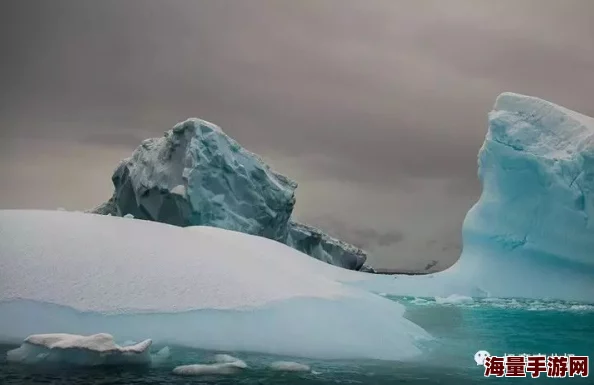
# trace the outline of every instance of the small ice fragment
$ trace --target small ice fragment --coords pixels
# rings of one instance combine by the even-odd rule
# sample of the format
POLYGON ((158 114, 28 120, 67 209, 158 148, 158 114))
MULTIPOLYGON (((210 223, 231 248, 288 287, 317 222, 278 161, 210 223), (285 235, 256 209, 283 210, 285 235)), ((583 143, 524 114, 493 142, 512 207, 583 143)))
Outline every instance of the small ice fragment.
POLYGON ((170 350, 168 346, 165 346, 165 347, 161 349, 155 353, 151 355, 152 363, 154 365, 160 365, 167 361, 171 358, 171 354, 170 350))
POLYGON ((233 356, 226 354, 216 354, 214 357, 215 362, 218 363, 229 363, 240 362, 245 364, 243 361, 233 356))
POLYGON ((235 374, 248 367, 243 361, 239 360, 240 361, 226 363, 208 364, 201 364, 185 365, 179 366, 173 369, 173 374, 184 376, 195 376, 209 374, 235 374))
POLYGON ((295 362, 285 361, 277 361, 270 364, 269 367, 272 370, 276 371, 295 372, 310 372, 311 368, 307 365, 295 362))
POLYGON ((444 298, 442 297, 435 297, 435 302, 438 304, 456 304, 472 302, 474 301, 472 297, 465 296, 454 294, 444 298))
POLYGON ((185 196, 186 194, 186 188, 185 186, 180 184, 180 185, 175 186, 171 191, 172 194, 176 194, 181 196, 185 196))

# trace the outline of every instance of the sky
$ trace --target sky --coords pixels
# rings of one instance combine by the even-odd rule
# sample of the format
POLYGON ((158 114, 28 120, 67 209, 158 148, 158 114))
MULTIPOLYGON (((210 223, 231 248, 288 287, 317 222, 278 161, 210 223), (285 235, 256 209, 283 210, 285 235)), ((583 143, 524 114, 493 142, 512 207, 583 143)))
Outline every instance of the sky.
POLYGON ((143 139, 160 136, 177 122, 195 116, 213 122, 248 149, 261 155, 273 168, 299 182, 295 217, 367 249, 372 266, 395 269, 420 269, 435 259, 440 270, 454 263, 460 255, 462 220, 482 191, 476 175, 477 154, 487 130, 487 115, 499 93, 511 91, 540 97, 594 117, 594 1, 588 0, 417 0, 241 0, 100 0, 0 0, 0 208, 83 209, 96 206, 112 195, 111 175, 119 160, 130 155, 143 139))

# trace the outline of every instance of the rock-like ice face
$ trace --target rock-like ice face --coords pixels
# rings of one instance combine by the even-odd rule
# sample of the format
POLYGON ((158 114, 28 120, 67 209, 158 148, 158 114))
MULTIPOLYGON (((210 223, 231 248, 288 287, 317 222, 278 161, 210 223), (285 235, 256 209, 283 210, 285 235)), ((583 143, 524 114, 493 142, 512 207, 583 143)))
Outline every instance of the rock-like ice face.
POLYGON ((177 344, 206 349, 234 351, 242 350, 266 353, 319 358, 357 358, 402 359, 420 354, 417 339, 429 338, 423 330, 403 317, 404 306, 387 299, 341 284, 338 279, 368 275, 339 268, 312 258, 281 243, 264 238, 211 227, 178 227, 155 222, 73 212, 0 210, 0 342, 17 342, 32 334, 59 332, 86 335, 102 332, 112 334, 118 341, 151 339, 157 344, 177 344))
POLYGON ((274 172, 254 154, 247 151, 215 125, 199 119, 190 119, 178 124, 162 138, 145 140, 130 157, 121 163, 114 174, 115 200, 120 216, 130 213, 139 218, 177 225, 204 225, 239 231, 282 241, 287 237, 287 224, 295 202, 294 193, 296 183, 285 177, 274 172))
POLYGON ((353 270, 361 270, 364 266, 366 259, 366 254, 360 249, 354 246, 341 241, 326 234, 317 228, 296 222, 290 220, 288 238, 286 243, 290 246, 307 254, 315 258, 333 265, 342 267, 353 270))
POLYGON ((295 201, 296 183, 288 178, 275 172, 255 154, 247 151, 215 125, 199 119, 189 119, 176 125, 161 138, 147 139, 136 150, 131 157, 122 161, 116 169, 112 178, 116 190, 109 201, 94 209, 94 213, 124 216, 130 214, 137 218, 181 226, 205 225, 262 236, 287 244, 316 258, 335 265, 356 270, 361 268, 366 259, 366 253, 358 248, 333 238, 317 229, 298 224, 290 220, 295 201))

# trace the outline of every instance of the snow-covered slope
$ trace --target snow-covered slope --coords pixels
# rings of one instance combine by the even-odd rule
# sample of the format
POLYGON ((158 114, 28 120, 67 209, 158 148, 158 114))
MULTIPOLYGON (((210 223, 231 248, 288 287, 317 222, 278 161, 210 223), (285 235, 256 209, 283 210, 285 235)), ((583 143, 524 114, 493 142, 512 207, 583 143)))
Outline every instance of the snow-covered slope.
POLYGON ((387 359, 400 359, 418 354, 417 339, 428 337, 423 330, 403 317, 403 307, 389 300, 336 282, 344 273, 362 275, 321 262, 276 241, 212 227, 178 227, 149 221, 73 212, 10 210, 0 213, 0 340, 20 341, 31 334, 66 333, 85 335, 108 332, 119 341, 151 339, 156 343, 181 344, 207 349, 236 350, 314 357, 338 358, 361 357, 387 359))
POLYGON ((273 171, 261 158, 245 149, 221 130, 218 126, 200 119, 189 119, 176 125, 161 138, 146 139, 134 152, 131 157, 122 161, 113 173, 114 194, 110 200, 94 209, 95 213, 122 216, 130 214, 137 218, 182 226, 203 225, 238 231, 270 238, 287 244, 326 262, 350 269, 359 270, 366 259, 365 251, 335 239, 317 229, 308 227, 289 220, 294 207, 296 183, 287 177, 273 171))

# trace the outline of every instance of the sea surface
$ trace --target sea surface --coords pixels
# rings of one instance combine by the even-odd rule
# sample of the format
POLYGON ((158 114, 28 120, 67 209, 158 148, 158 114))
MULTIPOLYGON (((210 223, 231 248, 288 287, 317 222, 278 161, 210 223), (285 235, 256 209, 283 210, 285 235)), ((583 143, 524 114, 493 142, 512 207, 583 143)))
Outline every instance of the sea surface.
MULTIPOLYGON (((478 350, 487 350, 491 355, 518 354, 569 354, 594 356, 594 305, 557 301, 511 299, 474 299, 462 297, 434 298, 388 297, 405 305, 407 309, 406 316, 432 334, 436 339, 424 347, 425 353, 418 359, 410 362, 358 361, 323 361, 289 357, 276 357, 243 352, 222 352, 202 351, 170 346, 172 355, 170 361, 160 366, 148 368, 121 367, 103 368, 75 368, 51 366, 29 366, 5 362, 5 352, 17 346, 0 345, 0 384, 263 384, 449 384, 453 385, 490 383, 494 384, 541 383, 594 384, 594 372, 587 379, 581 377, 554 379, 541 374, 541 378, 485 378, 483 366, 477 366, 473 357, 478 350), (211 362, 215 353, 228 353, 247 362, 249 368, 237 374, 182 377, 172 374, 172 369, 179 365, 211 362), (312 373, 275 372, 268 368, 269 363, 280 360, 298 362, 311 366, 312 373)), ((594 367, 590 361, 590 373, 594 367)))

